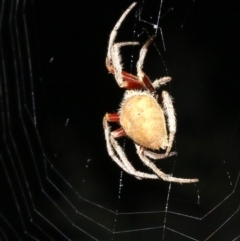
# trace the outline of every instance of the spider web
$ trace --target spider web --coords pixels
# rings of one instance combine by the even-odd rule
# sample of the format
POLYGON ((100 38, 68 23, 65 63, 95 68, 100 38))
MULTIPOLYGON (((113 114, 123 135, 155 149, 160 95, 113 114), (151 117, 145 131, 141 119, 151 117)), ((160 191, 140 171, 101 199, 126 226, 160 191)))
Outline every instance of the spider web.
MULTIPOLYGON (((91 2, 28 1, 4 0, 0 4, 0 53, 1 57, 0 78, 1 128, 0 160, 1 196, 0 225, 0 240, 202 240, 240 240, 239 221, 239 207, 240 203, 239 184, 239 161, 240 113, 239 86, 237 70, 239 42, 237 38, 239 20, 236 6, 230 5, 225 1, 213 1, 206 4, 200 1, 140 1, 124 22, 119 32, 118 41, 128 41, 137 40, 142 44, 150 36, 157 33, 157 37, 146 58, 144 69, 152 80, 161 76, 170 75, 174 79, 166 88, 174 97, 178 123, 178 131, 174 148, 179 156, 156 162, 157 166, 167 173, 173 173, 174 177, 199 178, 200 183, 183 185, 167 183, 160 180, 138 180, 131 176, 122 172, 107 154, 102 127, 102 118, 106 111, 115 112, 124 91, 119 89, 112 76, 107 74, 104 62, 109 34, 120 15, 131 3, 127 1, 91 2)), ((122 50, 124 66, 128 71, 134 72, 139 49, 127 47, 122 50)), ((138 159, 130 141, 122 141, 131 162, 138 169, 149 171, 138 159)))

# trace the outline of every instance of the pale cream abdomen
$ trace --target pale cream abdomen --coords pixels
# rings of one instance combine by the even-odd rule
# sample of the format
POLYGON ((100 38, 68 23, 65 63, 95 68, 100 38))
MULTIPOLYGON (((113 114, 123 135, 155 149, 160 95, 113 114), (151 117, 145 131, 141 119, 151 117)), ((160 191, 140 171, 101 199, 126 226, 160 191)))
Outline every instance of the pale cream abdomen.
POLYGON ((165 120, 163 111, 161 107, 155 99, 151 96, 147 94, 139 92, 139 94, 135 94, 125 98, 121 106, 120 113, 120 123, 124 130, 127 135, 137 143, 147 148, 153 149, 153 150, 161 148, 165 149, 167 142, 167 133, 165 120))

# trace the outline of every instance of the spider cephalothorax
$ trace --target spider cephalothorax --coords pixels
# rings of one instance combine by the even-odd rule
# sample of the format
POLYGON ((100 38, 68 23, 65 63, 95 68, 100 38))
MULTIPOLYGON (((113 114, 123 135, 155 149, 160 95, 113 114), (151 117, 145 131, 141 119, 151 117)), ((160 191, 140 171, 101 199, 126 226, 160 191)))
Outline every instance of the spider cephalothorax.
POLYGON ((154 37, 151 37, 143 46, 140 51, 140 55, 137 64, 137 76, 128 73, 122 70, 120 51, 120 47, 128 45, 138 45, 138 42, 127 42, 115 43, 117 32, 121 24, 127 15, 136 4, 134 2, 122 15, 111 32, 110 36, 106 61, 106 66, 110 73, 113 74, 119 86, 126 89, 126 91, 118 113, 107 113, 103 119, 103 123, 108 153, 112 158, 123 170, 139 179, 145 178, 156 179, 162 179, 170 182, 187 183, 198 182, 198 179, 192 179, 176 178, 162 172, 156 166, 150 159, 161 159, 177 154, 174 152, 170 152, 172 147, 176 131, 176 122, 175 113, 171 98, 167 91, 162 91, 161 96, 161 102, 156 89, 172 80, 171 77, 163 77, 152 82, 142 70, 144 61, 149 44, 152 42, 154 37), (133 140, 137 149, 137 153, 145 165, 152 169, 153 174, 137 171, 128 160, 122 148, 115 139, 123 136, 127 136, 133 140), (118 122, 121 127, 111 133, 108 122, 118 122), (162 154, 155 151, 160 149, 167 150, 162 154))

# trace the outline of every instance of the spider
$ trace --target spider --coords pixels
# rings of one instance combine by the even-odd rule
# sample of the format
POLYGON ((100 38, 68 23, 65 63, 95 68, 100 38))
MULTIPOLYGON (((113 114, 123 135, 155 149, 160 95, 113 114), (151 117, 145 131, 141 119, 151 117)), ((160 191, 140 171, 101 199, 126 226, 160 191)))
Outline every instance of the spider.
POLYGON ((118 113, 106 113, 103 119, 103 124, 108 154, 123 170, 139 179, 161 179, 168 182, 187 183, 191 183, 198 182, 198 179, 193 179, 175 178, 159 170, 152 160, 163 159, 177 154, 171 151, 176 131, 176 122, 175 113, 171 97, 167 91, 162 91, 161 99, 157 93, 157 89, 171 80, 171 77, 163 77, 152 82, 143 71, 143 63, 149 46, 155 36, 151 37, 143 46, 140 51, 139 59, 136 66, 137 70, 137 76, 133 75, 122 70, 120 51, 121 47, 129 45, 138 45, 138 42, 125 42, 115 43, 116 36, 123 21, 136 4, 134 1, 125 11, 120 18, 111 32, 109 40, 106 62, 106 66, 109 72, 114 75, 119 87, 126 89, 123 100, 121 104, 118 113), (133 140, 137 149, 137 153, 143 163, 153 171, 153 173, 147 173, 136 170, 127 158, 123 149, 116 139, 125 136, 133 140), (119 123, 121 127, 116 130, 111 132, 109 122, 115 122, 119 123), (164 154, 155 152, 160 149, 166 150, 164 154))

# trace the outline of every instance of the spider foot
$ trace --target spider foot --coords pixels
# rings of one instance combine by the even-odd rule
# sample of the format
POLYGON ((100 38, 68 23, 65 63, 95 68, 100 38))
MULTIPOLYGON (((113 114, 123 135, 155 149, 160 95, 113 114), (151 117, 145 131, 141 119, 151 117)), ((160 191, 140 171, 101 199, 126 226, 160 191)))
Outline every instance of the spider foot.
POLYGON ((168 76, 164 77, 163 77, 154 81, 152 84, 155 89, 159 88, 161 85, 164 85, 172 80, 172 78, 168 76))
POLYGON ((177 152, 170 152, 168 156, 168 157, 173 156, 177 156, 177 152))

